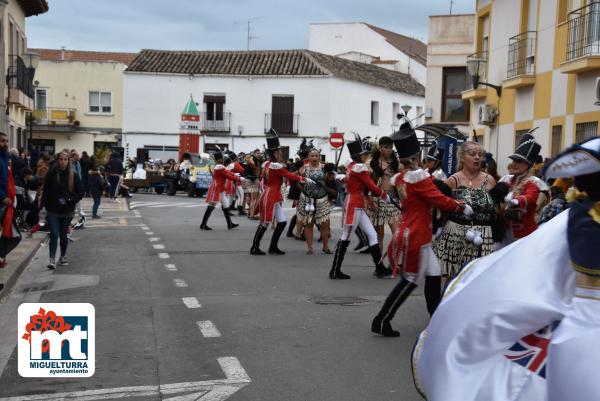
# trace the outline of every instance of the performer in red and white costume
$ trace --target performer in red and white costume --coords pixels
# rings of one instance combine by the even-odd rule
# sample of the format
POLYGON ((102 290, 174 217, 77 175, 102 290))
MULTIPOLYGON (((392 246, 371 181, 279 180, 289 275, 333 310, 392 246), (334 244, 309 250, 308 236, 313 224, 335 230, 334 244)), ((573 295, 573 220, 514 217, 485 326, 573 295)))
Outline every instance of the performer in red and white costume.
MULTIPOLYGON (((388 247, 388 254, 392 266, 396 266, 400 255, 403 255, 403 275, 401 280, 389 294, 377 316, 373 319, 371 328, 372 332, 388 337, 398 337, 400 333, 392 328, 390 323, 397 310, 417 285, 417 281, 425 276, 441 277, 441 267, 431 247, 432 235, 432 208, 450 212, 461 212, 469 217, 473 212, 472 208, 464 203, 442 194, 427 171, 419 167, 420 157, 420 146, 414 130, 409 122, 405 122, 392 137, 401 162, 407 169, 393 177, 392 182, 396 185, 402 199, 401 203, 403 211, 400 228, 394 235, 388 247)), ((439 289, 436 298, 439 304, 440 297, 439 289)))
POLYGON ((507 197, 507 205, 505 214, 506 228, 502 246, 505 246, 516 240, 524 237, 530 234, 537 229, 536 215, 537 203, 541 190, 547 188, 546 184, 532 174, 532 169, 542 147, 536 142, 531 134, 527 133, 522 138, 514 154, 508 157, 513 160, 510 167, 511 174, 504 177, 499 181, 509 184, 510 192, 507 197))
POLYGON ((226 220, 228 229, 236 228, 239 224, 232 223, 230 215, 230 200, 226 192, 226 184, 229 180, 233 183, 238 183, 244 180, 242 177, 236 175, 226 168, 230 161, 228 157, 224 157, 222 151, 218 151, 213 154, 216 164, 213 168, 211 185, 207 193, 206 202, 209 205, 206 210, 200 228, 202 230, 212 230, 207 225, 208 220, 217 203, 220 203, 224 215, 226 220))
MULTIPOLYGON (((243 207, 238 205, 242 205, 243 199, 243 190, 240 182, 235 182, 231 180, 227 180, 225 188, 225 193, 229 196, 230 200, 230 214, 234 207, 237 201, 239 215, 245 214, 243 211, 243 207)), ((240 163, 239 163, 237 155, 233 152, 228 150, 224 154, 232 161, 226 166, 227 170, 228 170, 238 176, 242 176, 244 173, 244 169, 240 163)))
POLYGON ((282 206, 283 198, 281 192, 282 183, 284 178, 296 182, 312 182, 312 180, 288 172, 283 162, 282 151, 279 141, 275 131, 270 130, 275 136, 267 138, 267 146, 269 158, 263 165, 263 181, 264 189, 259 198, 259 203, 260 223, 255 234, 250 252, 253 255, 266 255, 260 248, 260 242, 270 223, 275 218, 277 222, 271 241, 268 253, 271 254, 281 255, 286 254, 278 248, 278 241, 286 225, 286 220, 282 206))
POLYGON ((329 279, 350 279, 349 275, 342 273, 341 266, 353 232, 358 226, 366 234, 369 244, 369 249, 376 267, 374 274, 378 277, 390 276, 391 271, 383 266, 381 261, 382 257, 377 235, 372 223, 367 214, 367 199, 364 192, 370 191, 371 196, 379 198, 384 201, 389 201, 387 193, 381 190, 371 178, 367 162, 369 152, 363 145, 361 139, 357 136, 356 140, 347 144, 352 159, 347 168, 347 173, 345 177, 346 191, 346 196, 343 208, 342 222, 343 226, 341 237, 337 244, 331 269, 329 273, 329 279))

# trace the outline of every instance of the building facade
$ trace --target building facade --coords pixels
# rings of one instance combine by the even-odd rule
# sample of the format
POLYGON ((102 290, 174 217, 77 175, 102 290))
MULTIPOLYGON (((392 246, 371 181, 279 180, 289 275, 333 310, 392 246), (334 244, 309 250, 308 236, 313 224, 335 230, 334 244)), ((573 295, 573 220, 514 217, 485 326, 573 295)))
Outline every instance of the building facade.
POLYGON ((329 132, 344 132, 349 140, 353 131, 372 138, 391 134, 398 126, 397 115, 403 106, 412 106, 408 116, 415 117, 418 109, 424 108, 424 87, 407 75, 374 66, 304 50, 232 52, 187 52, 143 50, 124 73, 123 145, 127 157, 134 157, 138 148, 150 149, 150 157, 176 157, 178 148, 181 111, 192 95, 198 104, 200 115, 201 151, 212 151, 216 145, 237 152, 263 148, 266 135, 272 127, 280 134, 283 146, 290 145, 293 154, 302 138, 313 139, 314 143, 331 161, 334 154, 328 143, 329 132))
POLYGON ((123 71, 136 55, 131 53, 118 53, 83 51, 60 49, 31 49, 40 55, 40 61, 36 75, 35 102, 32 145, 35 151, 54 153, 64 148, 87 152, 102 158, 113 147, 118 145, 121 136, 123 115, 123 71))
POLYGON ((463 100, 461 93, 470 87, 470 81, 468 77, 466 63, 467 56, 474 52, 475 14, 464 14, 462 15, 438 15, 429 17, 429 29, 427 51, 427 74, 425 119, 426 123, 443 123, 456 126, 460 131, 469 136, 470 100, 463 100))
POLYGON ((471 101, 471 126, 483 140, 486 148, 496 156, 502 171, 508 162, 507 156, 512 153, 524 132, 535 127, 539 127, 533 135, 542 146, 541 154, 545 157, 553 156, 569 145, 599 134, 600 110, 596 93, 600 74, 600 1, 593 0, 478 0, 475 25, 475 53, 468 58, 467 63, 480 66, 480 81, 500 87, 501 91, 480 84, 477 88, 463 92, 462 98, 471 101))
POLYGON ((309 50, 378 66, 407 74, 423 85, 426 85, 426 68, 427 46, 419 40, 412 38, 362 22, 353 22, 351 23, 311 23, 309 29, 309 50))
POLYGON ((32 58, 27 48, 26 18, 47 12, 49 8, 46 0, 5 0, 0 2, 1 34, 0 43, 2 55, 0 59, 0 69, 4 75, 0 81, 0 92, 2 96, 0 111, 0 130, 7 133, 9 140, 9 146, 25 148, 27 144, 27 116, 33 108, 35 66, 31 66, 32 58))

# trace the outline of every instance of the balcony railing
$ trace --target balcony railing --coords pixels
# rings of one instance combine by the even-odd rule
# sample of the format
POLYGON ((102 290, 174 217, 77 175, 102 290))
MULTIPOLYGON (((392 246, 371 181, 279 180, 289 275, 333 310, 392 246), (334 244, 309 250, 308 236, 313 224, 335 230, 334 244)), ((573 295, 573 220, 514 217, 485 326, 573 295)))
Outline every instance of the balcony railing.
POLYGON ((600 56, 600 1, 595 1, 568 14, 568 35, 566 60, 569 61, 586 56, 600 56))
POLYGON ((20 56, 16 55, 10 55, 6 81, 9 89, 18 89, 33 100, 34 94, 33 78, 35 73, 35 68, 26 68, 24 62, 20 56))
POLYGON ((71 125, 75 126, 79 124, 76 119, 76 109, 70 108, 46 108, 44 109, 37 109, 33 110, 33 114, 34 122, 38 125, 60 126, 71 125))
POLYGON ((527 31, 529 32, 524 32, 509 39, 507 78, 509 79, 525 75, 535 75, 535 60, 536 48, 537 32, 533 31, 527 31))
POLYGON ((278 113, 266 113, 265 116, 265 133, 268 133, 272 127, 278 134, 289 135, 298 135, 298 121, 299 117, 298 114, 278 113))
POLYGON ((229 133, 231 130, 230 124, 231 118, 231 112, 215 113, 210 113, 202 112, 200 117, 201 127, 201 132, 208 132, 229 133))

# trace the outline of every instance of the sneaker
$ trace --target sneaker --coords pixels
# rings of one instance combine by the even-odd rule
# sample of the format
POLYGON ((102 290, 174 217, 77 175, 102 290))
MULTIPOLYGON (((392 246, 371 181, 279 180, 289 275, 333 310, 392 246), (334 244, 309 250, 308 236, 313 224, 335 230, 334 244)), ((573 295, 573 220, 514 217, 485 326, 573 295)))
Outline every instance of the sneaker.
POLYGON ((62 266, 68 266, 69 264, 68 260, 66 256, 61 256, 59 260, 59 265, 62 266))
POLYGON ((54 258, 50 258, 48 265, 47 263, 47 268, 52 270, 55 269, 56 265, 55 259, 54 258))
POLYGON ((99 219, 102 217, 99 215, 93 215, 92 218, 95 219, 99 219))

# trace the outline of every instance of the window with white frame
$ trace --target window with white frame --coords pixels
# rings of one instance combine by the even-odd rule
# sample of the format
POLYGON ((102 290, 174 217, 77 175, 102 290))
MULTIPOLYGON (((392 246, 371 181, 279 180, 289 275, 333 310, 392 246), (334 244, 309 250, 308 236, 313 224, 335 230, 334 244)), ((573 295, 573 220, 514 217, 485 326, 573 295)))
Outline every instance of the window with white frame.
POLYGON ((108 114, 112 114, 112 92, 93 91, 89 91, 89 102, 88 111, 89 113, 108 114))
POLYGON ((47 107, 47 89, 43 88, 36 88, 35 93, 35 109, 38 110, 45 110, 47 107))

